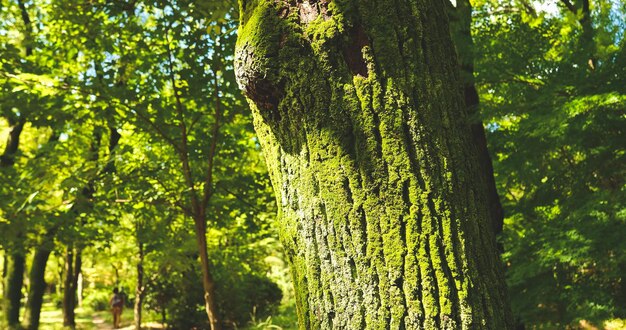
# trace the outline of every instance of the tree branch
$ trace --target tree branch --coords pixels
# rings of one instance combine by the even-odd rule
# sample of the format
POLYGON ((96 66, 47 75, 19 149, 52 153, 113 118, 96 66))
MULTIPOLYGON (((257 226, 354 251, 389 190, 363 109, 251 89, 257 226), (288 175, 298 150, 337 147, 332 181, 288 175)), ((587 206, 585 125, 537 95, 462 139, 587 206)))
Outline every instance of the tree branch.
POLYGON ((561 0, 561 1, 572 13, 576 14, 577 12, 577 10, 575 6, 568 0, 561 0))
POLYGON ((212 131, 212 137, 208 155, 207 168, 204 185, 203 198, 202 204, 205 209, 213 193, 212 184, 213 186, 213 171, 217 142, 219 136, 220 122, 222 113, 221 108, 221 100, 219 94, 219 86, 217 74, 217 70, 213 69, 214 77, 214 85, 215 107, 215 111, 214 115, 215 119, 212 131))
POLYGON ((200 203, 198 195, 195 188, 195 184, 192 173, 189 160, 188 134, 184 116, 184 110, 179 91, 176 85, 172 53, 170 46, 169 33, 169 26, 166 35, 166 43, 167 47, 166 49, 168 57, 169 76, 174 94, 176 105, 176 112, 179 122, 179 127, 181 131, 181 148, 178 153, 179 158, 182 164, 183 174, 187 185, 190 190, 191 194, 192 208, 196 214, 200 214, 200 203))

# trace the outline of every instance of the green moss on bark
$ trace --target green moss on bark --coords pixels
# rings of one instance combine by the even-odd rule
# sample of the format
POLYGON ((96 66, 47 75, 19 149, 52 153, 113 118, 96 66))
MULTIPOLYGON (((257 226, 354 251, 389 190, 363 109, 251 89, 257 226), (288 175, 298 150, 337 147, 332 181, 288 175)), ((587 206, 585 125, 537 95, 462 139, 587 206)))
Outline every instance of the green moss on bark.
POLYGON ((399 1, 394 4, 377 1, 342 1, 290 2, 257 0, 240 2, 243 16, 235 58, 238 82, 250 101, 259 138, 262 143, 280 210, 281 237, 291 261, 301 328, 391 329, 466 328, 506 329, 511 326, 510 313, 504 295, 504 286, 484 200, 478 197, 482 182, 475 180, 476 161, 468 140, 469 132, 460 93, 454 55, 448 34, 444 9, 433 2, 399 1))

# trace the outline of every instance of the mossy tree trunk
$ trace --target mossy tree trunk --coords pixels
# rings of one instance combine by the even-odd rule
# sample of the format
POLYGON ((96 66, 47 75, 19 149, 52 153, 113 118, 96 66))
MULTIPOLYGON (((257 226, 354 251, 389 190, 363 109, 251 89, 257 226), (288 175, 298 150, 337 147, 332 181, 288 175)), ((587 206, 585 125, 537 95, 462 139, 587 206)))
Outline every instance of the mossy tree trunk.
POLYGON ((238 82, 251 102, 257 132, 262 143, 279 205, 281 237, 291 263, 296 291, 297 309, 301 328, 394 329, 509 329, 513 325, 485 193, 485 189, 465 108, 454 48, 450 37, 444 1, 388 1, 362 0, 285 2, 284 1, 240 1, 241 22, 235 58, 238 82))

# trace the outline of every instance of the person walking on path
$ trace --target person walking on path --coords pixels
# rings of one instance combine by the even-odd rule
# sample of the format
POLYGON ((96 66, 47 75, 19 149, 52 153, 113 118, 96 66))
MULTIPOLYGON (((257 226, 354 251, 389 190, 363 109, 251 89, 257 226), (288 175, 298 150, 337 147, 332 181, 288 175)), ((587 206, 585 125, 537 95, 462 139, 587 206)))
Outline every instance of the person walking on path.
POLYGON ((121 319, 121 315, 123 310, 124 302, 124 298, 123 294, 119 292, 118 288, 114 288, 112 297, 110 300, 110 305, 112 310, 113 318, 113 325, 114 329, 120 328, 121 319))

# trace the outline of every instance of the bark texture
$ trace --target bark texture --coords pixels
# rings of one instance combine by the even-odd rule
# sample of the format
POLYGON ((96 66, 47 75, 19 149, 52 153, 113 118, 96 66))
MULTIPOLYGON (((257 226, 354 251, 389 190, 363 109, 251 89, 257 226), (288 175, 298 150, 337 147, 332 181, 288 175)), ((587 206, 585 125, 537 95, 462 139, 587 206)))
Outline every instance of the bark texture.
POLYGON ((268 1, 240 1, 241 23, 235 57, 237 80, 251 103, 257 132, 262 143, 278 201, 282 240, 291 263, 296 291, 297 309, 301 328, 386 329, 511 329, 512 321, 488 207, 460 86, 454 48, 451 42, 444 2, 427 0, 415 1, 268 1))
POLYGON ((502 233, 504 219, 504 213, 497 190, 492 162, 488 149, 486 136, 480 112, 478 92, 475 85, 474 72, 474 42, 471 34, 472 14, 472 8, 469 0, 457 0, 455 8, 447 1, 451 28, 451 36, 457 52, 460 69, 460 75, 467 114, 470 122, 471 131, 483 177, 485 181, 486 197, 495 234, 502 233))

